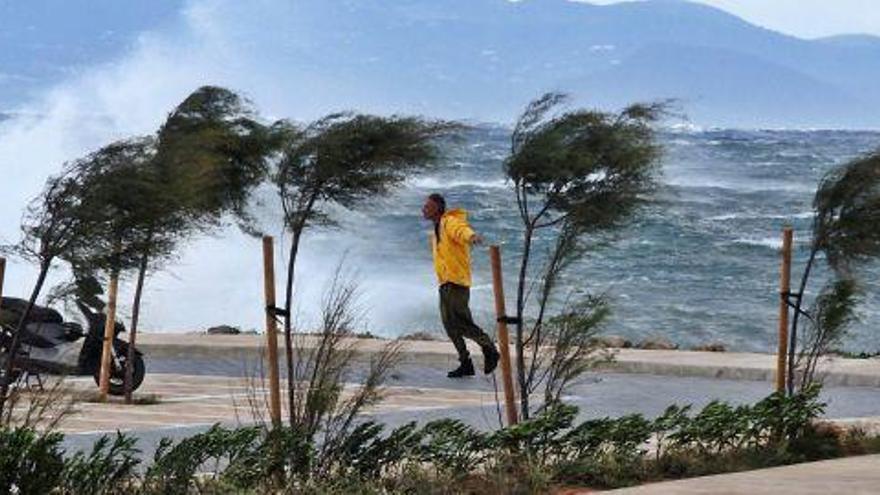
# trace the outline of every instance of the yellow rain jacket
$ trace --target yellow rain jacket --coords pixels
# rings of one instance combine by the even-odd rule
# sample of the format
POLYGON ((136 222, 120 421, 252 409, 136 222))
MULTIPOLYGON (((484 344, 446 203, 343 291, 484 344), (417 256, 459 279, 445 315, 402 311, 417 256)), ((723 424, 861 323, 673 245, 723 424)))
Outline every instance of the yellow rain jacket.
POLYGON ((432 236, 432 247, 434 264, 439 284, 442 285, 448 282, 467 287, 471 287, 470 246, 470 242, 475 233, 467 222, 467 212, 462 209, 453 209, 445 212, 441 217, 438 228, 432 236), (439 239, 436 235, 439 230, 439 239))

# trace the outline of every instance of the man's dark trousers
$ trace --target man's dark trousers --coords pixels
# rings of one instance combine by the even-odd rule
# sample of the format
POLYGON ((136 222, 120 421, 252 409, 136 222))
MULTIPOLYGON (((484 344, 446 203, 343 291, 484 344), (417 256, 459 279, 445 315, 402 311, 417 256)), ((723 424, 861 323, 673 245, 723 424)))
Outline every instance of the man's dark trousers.
POLYGON ((439 287, 440 297, 440 309, 442 321, 446 332, 455 347, 461 362, 469 360, 469 355, 464 338, 471 339, 482 347, 493 347, 492 339, 479 327, 474 323, 469 306, 469 297, 470 291, 469 287, 459 285, 451 283, 445 283, 439 287))

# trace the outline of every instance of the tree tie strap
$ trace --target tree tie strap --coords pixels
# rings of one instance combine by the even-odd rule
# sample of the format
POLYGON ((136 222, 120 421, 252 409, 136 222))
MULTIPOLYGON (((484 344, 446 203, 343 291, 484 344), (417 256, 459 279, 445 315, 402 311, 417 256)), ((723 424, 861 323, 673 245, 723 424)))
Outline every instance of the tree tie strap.
POLYGON ((814 319, 810 313, 804 310, 799 307, 799 302, 802 298, 803 294, 801 293, 794 293, 790 291, 785 292, 780 292, 781 297, 787 306, 791 308, 811 321, 814 321, 814 319))
POLYGON ((277 322, 282 323, 279 317, 288 317, 290 313, 287 309, 280 308, 276 306, 268 305, 266 307, 267 314, 268 313, 275 318, 277 322))

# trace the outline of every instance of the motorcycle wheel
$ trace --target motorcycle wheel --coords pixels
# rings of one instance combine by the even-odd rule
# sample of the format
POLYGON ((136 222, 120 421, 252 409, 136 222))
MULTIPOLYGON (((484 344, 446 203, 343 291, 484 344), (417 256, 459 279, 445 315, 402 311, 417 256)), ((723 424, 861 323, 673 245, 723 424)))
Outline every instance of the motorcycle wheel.
MULTIPOLYGON (((124 385, 125 368, 127 360, 127 355, 123 354, 119 356, 119 367, 112 366, 109 381, 109 395, 121 396, 125 393, 124 385)), ((132 391, 137 390, 144 380, 145 374, 145 364, 141 355, 135 354, 132 373, 132 391)), ((100 367, 98 367, 93 376, 96 384, 100 385, 100 367)))

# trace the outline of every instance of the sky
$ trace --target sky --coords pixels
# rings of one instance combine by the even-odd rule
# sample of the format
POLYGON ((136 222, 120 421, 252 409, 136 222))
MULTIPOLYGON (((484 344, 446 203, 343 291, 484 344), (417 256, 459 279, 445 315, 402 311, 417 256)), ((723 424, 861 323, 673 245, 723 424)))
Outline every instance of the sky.
MULTIPOLYGON (((859 33, 880 36, 880 1, 876 0, 694 0, 697 2, 720 8, 755 24, 774 30, 804 38, 812 38, 843 34, 859 33)), ((590 0, 586 3, 601 4, 620 3, 620 0, 590 0)))

